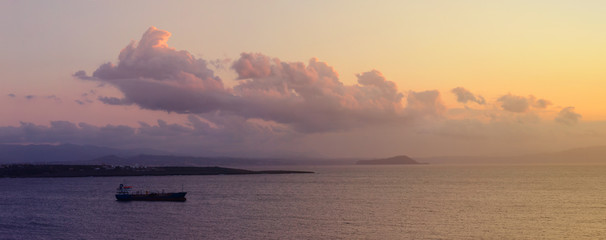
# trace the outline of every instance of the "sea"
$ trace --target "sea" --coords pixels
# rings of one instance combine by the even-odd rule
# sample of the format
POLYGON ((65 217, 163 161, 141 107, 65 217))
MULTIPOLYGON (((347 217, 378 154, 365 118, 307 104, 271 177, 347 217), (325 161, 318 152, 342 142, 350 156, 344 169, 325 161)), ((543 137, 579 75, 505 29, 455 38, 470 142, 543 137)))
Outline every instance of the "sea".
POLYGON ((293 166, 280 169, 315 171, 311 174, 184 176, 52 178, 0 178, 0 239, 606 239, 606 166, 574 165, 437 165, 353 166, 293 166), (115 191, 120 183, 132 185, 134 189, 164 191, 187 191, 187 202, 119 202, 115 200, 115 191))

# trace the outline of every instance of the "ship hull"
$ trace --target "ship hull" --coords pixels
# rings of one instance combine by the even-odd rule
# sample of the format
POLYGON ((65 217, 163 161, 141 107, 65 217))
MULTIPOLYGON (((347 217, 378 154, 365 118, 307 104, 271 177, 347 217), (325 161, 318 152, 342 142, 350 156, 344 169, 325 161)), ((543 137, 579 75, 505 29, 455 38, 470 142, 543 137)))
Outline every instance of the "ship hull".
POLYGON ((179 192, 175 193, 161 193, 139 194, 117 194, 115 195, 117 200, 120 201, 182 201, 186 201, 186 200, 185 196, 187 192, 179 192))

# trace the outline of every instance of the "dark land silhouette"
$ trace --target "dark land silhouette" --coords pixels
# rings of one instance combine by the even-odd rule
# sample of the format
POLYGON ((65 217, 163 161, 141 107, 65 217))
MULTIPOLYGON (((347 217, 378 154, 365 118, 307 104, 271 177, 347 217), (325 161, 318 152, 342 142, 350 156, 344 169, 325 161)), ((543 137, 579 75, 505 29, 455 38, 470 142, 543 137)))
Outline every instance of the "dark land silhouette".
POLYGON ((362 165, 384 165, 405 164, 420 164, 420 163, 409 157, 404 155, 400 156, 397 156, 389 158, 378 159, 368 160, 363 160, 357 161, 357 164, 362 165))
POLYGON ((140 167, 122 166, 100 165, 56 165, 13 164, 9 165, 0 165, 0 177, 18 178, 39 177, 97 177, 120 176, 156 176, 179 175, 231 175, 254 174, 287 174, 314 173, 306 171, 270 170, 254 171, 241 169, 217 167, 140 167))

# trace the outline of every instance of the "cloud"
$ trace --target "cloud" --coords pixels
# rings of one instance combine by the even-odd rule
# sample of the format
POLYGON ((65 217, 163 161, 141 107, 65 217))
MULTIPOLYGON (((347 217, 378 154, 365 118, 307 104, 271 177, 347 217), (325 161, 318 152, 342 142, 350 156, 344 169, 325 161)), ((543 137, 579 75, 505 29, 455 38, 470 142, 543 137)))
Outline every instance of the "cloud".
POLYGON ((127 126, 118 126, 108 125, 104 127, 96 127, 89 124, 82 123, 78 124, 66 121, 51 121, 49 126, 39 125, 31 123, 23 122, 17 127, 8 126, 0 127, 0 143, 66 143, 89 144, 93 144, 109 146, 118 146, 124 142, 129 136, 134 134, 135 130, 127 126), (113 138, 115 142, 111 143, 113 138))
POLYGON ((102 96, 98 98, 98 100, 106 104, 111 105, 129 105, 133 103, 128 100, 123 98, 122 99, 114 97, 106 97, 102 96))
POLYGON ((535 99, 537 98, 532 95, 528 97, 528 99, 532 107, 540 109, 544 109, 548 107, 550 105, 552 105, 552 102, 544 99, 535 99))
POLYGON ((573 125, 577 123, 582 116, 574 111, 574 109, 576 108, 568 106, 570 107, 563 108, 558 114, 555 119, 556 122, 566 125, 573 125))
POLYGON ((407 98, 407 111, 414 113, 416 115, 425 115, 434 116, 441 115, 446 109, 442 101, 440 92, 436 90, 429 90, 431 91, 416 92, 410 91, 407 98))
POLYGON ((238 74, 238 79, 259 78, 266 77, 271 74, 271 59, 268 57, 258 53, 242 53, 239 59, 233 63, 232 67, 238 74))
POLYGON ((133 42, 120 52, 118 66, 111 63, 102 64, 93 74, 90 78, 84 71, 78 71, 73 76, 85 80, 94 80, 113 85, 123 92, 124 98, 119 101, 110 97, 101 97, 101 101, 111 104, 126 104, 135 103, 146 109, 183 113, 192 112, 205 112, 217 110, 217 106, 225 105, 224 101, 229 101, 230 95, 224 88, 221 79, 215 76, 212 70, 208 69, 206 61, 201 59, 197 59, 186 51, 178 51, 169 47, 166 42, 171 33, 151 27, 144 34, 138 44, 133 42))
POLYGON ((225 88, 222 81, 209 67, 206 60, 196 58, 186 51, 179 51, 168 46, 169 32, 150 27, 143 35, 139 43, 133 42, 120 52, 118 64, 109 63, 103 64, 90 77, 83 71, 74 72, 74 77, 84 80, 92 80, 113 85, 124 94, 122 98, 104 96, 97 98, 104 103, 114 105, 122 105, 135 104, 145 109, 156 110, 186 114, 202 114, 218 112, 227 113, 247 119, 255 119, 287 125, 301 132, 316 132, 335 131, 368 125, 400 121, 413 117, 410 113, 421 114, 434 114, 444 108, 439 100, 439 92, 414 93, 408 98, 416 111, 406 111, 402 104, 403 94, 399 92, 395 83, 386 79, 379 71, 374 70, 356 75, 359 83, 352 85, 345 85, 341 82, 337 73, 331 66, 314 58, 306 64, 301 62, 286 62, 257 53, 242 53, 239 59, 234 61, 230 68, 237 73, 237 84, 232 88, 225 88))
POLYGON ((54 100, 55 102, 60 103, 62 102, 61 98, 60 98, 55 95, 48 95, 50 96, 46 96, 45 98, 50 100, 54 100))
POLYGON ((529 109, 529 105, 528 100, 524 97, 509 94, 501 97, 496 100, 499 102, 501 102, 501 106, 504 110, 512 112, 516 112, 518 113, 525 112, 529 109))
POLYGON ((80 100, 77 99, 73 101, 80 105, 83 105, 93 103, 93 101, 86 99, 80 100))
POLYGON ((97 126, 86 123, 75 123, 67 121, 53 121, 48 125, 38 125, 33 123, 21 122, 19 126, 6 126, 0 127, 0 143, 32 143, 37 144, 60 143, 67 143, 126 148, 151 148, 188 154, 208 156, 228 155, 233 156, 239 152, 246 153, 256 152, 260 149, 267 149, 266 154, 270 153, 286 141, 288 133, 279 126, 268 123, 252 121, 236 116, 215 116, 218 118, 208 117, 213 121, 222 120, 217 124, 211 123, 206 119, 193 115, 189 115, 185 124, 169 123, 160 119, 154 125, 141 122, 138 128, 124 125, 113 125, 97 126))
POLYGON ((303 132, 317 132, 347 129, 358 126, 396 121, 403 117, 402 112, 403 108, 401 102, 403 95, 399 93, 395 83, 387 80, 379 71, 374 70, 356 75, 358 79, 358 85, 345 86, 339 79, 337 72, 325 62, 321 62, 316 59, 311 59, 307 65, 300 62, 289 63, 263 56, 259 54, 243 54, 244 61, 237 60, 233 67, 239 75, 240 83, 234 87, 234 94, 244 101, 244 109, 236 114, 249 118, 256 118, 291 125, 296 129, 303 132), (258 66, 263 70, 254 72, 249 70, 249 66, 258 66), (238 64, 242 62, 247 62, 247 64, 238 64))
MULTIPOLYGON (((80 105, 84 105, 94 103, 92 102, 95 102, 88 97, 93 97, 97 95, 96 91, 94 90, 88 90, 90 91, 81 94, 79 99, 73 101, 80 105)), ((98 100, 102 102, 107 101, 112 101, 113 98, 117 99, 119 98, 111 97, 97 97, 98 100)), ((107 104, 112 105, 111 103, 108 102, 107 104)), ((114 105, 121 105, 119 104, 112 104, 114 105)), ((87 74, 83 73, 85 77, 85 75, 87 74)))
POLYGON ((466 89, 462 87, 458 87, 451 90, 451 92, 455 94, 457 97, 457 101, 462 103, 466 103, 470 101, 473 102, 477 103, 481 105, 485 104, 485 100, 482 96, 478 95, 477 96, 472 93, 466 89))
MULTIPOLYGON (((29 124, 11 128, 0 128, 0 136, 25 136, 21 142, 67 142, 126 147, 130 146, 159 148, 165 150, 196 153, 223 152, 233 156, 235 152, 253 152, 261 150, 272 152, 288 149, 309 149, 305 146, 317 146, 311 150, 335 156, 350 155, 353 141, 360 143, 356 149, 366 152, 363 146, 373 144, 374 149, 389 149, 394 152, 411 150, 426 154, 445 153, 451 150, 458 153, 469 153, 531 149, 533 144, 552 146, 540 140, 553 140, 557 123, 540 121, 542 117, 553 113, 547 110, 553 103, 533 96, 502 95, 488 104, 485 98, 462 87, 451 89, 458 102, 466 104, 472 102, 489 107, 451 109, 447 112, 440 92, 436 90, 421 91, 403 90, 376 69, 355 74, 355 83, 345 84, 332 66, 315 58, 305 62, 289 62, 259 53, 242 53, 234 60, 208 61, 194 56, 188 52, 171 48, 168 43, 170 33, 150 27, 138 42, 133 42, 120 51, 117 62, 101 64, 90 76, 83 71, 74 72, 74 77, 86 81, 95 81, 106 86, 113 86, 121 92, 120 96, 106 96, 93 92, 83 94, 79 100, 83 105, 88 99, 97 100, 108 105, 136 105, 143 109, 171 112, 171 118, 183 120, 187 116, 185 123, 171 123, 161 120, 151 124, 141 122, 139 126, 95 126, 83 123, 53 123, 49 126, 29 124), (226 84, 212 70, 231 71, 227 76, 236 76, 226 84), (341 149, 335 149, 334 145, 342 145, 341 149)), ((580 116, 570 109, 561 112, 556 121, 566 124, 577 122, 580 116)), ((380 150, 369 150, 367 154, 374 154, 380 150)))
POLYGON ((86 72, 82 70, 76 72, 71 76, 84 80, 95 80, 95 79, 89 76, 87 76, 86 72))
POLYGON ((543 99, 538 99, 531 95, 528 97, 518 96, 510 94, 506 94, 508 95, 504 95, 496 100, 501 103, 501 106, 504 110, 517 113, 527 112, 531 107, 539 109, 544 109, 548 107, 548 106, 552 104, 550 101, 543 99))
POLYGON ((228 69, 230 65, 231 65, 233 60, 229 58, 224 58, 222 59, 217 59, 209 61, 210 65, 214 67, 215 69, 220 70, 224 70, 228 69))
MULTIPOLYGON (((57 103, 62 103, 62 99, 59 97, 55 95, 41 96, 30 94, 31 95, 26 95, 24 98, 31 101, 38 99, 47 100, 51 100, 57 103)), ((17 96, 14 94, 9 94, 8 96, 12 98, 14 98, 17 96)))

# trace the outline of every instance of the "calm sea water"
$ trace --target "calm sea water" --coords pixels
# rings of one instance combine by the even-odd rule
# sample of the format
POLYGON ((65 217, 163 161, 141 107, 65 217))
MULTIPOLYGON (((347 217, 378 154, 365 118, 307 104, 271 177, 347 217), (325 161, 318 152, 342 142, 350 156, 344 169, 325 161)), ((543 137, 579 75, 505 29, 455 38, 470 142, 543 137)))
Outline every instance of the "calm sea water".
POLYGON ((0 239, 567 239, 606 239, 606 166, 462 166, 422 165, 418 166, 353 166, 296 168, 316 171, 317 174, 214 176, 119 177, 0 179, 0 239), (188 193, 186 202, 116 202, 114 196, 115 187, 122 182, 145 189, 180 190, 182 185, 188 193))

